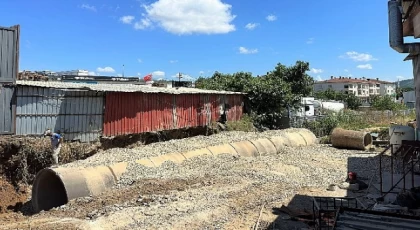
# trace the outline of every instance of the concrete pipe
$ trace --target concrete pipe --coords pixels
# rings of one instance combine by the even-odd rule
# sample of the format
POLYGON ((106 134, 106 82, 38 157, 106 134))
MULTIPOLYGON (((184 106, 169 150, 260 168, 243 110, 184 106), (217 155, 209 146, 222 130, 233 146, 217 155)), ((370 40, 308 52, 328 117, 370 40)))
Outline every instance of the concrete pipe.
POLYGON ((318 143, 317 138, 314 133, 307 129, 299 129, 298 133, 303 137, 306 142, 306 146, 308 146, 313 145, 318 143))
POLYGON ((259 153, 260 156, 271 155, 273 155, 277 153, 277 150, 273 143, 269 140, 265 138, 261 139, 255 140, 250 141, 256 148, 259 153))
POLYGON ((214 155, 210 152, 210 150, 206 148, 202 148, 200 149, 199 149, 183 153, 181 154, 187 159, 189 159, 195 157, 206 155, 210 156, 214 155))
POLYGON ((156 168, 157 167, 158 167, 164 163, 164 162, 169 161, 179 164, 186 160, 186 159, 182 154, 178 153, 169 153, 171 154, 167 154, 154 157, 149 158, 152 162, 156 168))
POLYGON ((369 148, 372 144, 372 138, 370 134, 370 133, 358 131, 347 130, 339 128, 335 128, 337 129, 334 129, 331 135, 331 142, 333 147, 340 148, 354 149, 361 150, 365 150, 369 148))
POLYGON ((231 146, 233 145, 227 144, 223 144, 225 145, 211 146, 206 148, 211 152, 213 156, 216 156, 221 154, 225 154, 238 155, 237 151, 231 146))
POLYGON ((256 147, 249 141, 240 141, 242 142, 231 143, 232 146, 236 151, 239 155, 246 157, 252 157, 259 156, 259 153, 256 147))
POLYGON ((32 202, 35 213, 45 209, 46 210, 66 204, 69 200, 80 197, 91 196, 89 195, 95 196, 112 187, 119 179, 122 174, 126 171, 127 163, 120 163, 109 167, 103 166, 85 169, 77 168, 47 168, 40 171, 36 176, 32 189, 32 202))
POLYGON ((306 146, 306 141, 302 135, 301 135, 297 132, 289 132, 285 134, 285 136, 289 141, 290 144, 287 146, 292 147, 297 147, 306 146))

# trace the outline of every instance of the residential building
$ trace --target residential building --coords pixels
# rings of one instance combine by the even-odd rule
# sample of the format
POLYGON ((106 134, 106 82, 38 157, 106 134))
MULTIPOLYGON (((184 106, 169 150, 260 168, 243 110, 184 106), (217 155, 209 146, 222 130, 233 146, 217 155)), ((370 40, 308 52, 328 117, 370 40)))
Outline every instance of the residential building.
POLYGON ((362 99, 362 101, 367 102, 371 96, 382 96, 387 95, 394 96, 396 92, 396 86, 394 83, 380 80, 378 78, 374 79, 365 78, 339 77, 335 77, 331 76, 331 79, 328 80, 315 82, 314 87, 314 92, 323 91, 330 89, 348 94, 351 93, 358 97, 362 99))

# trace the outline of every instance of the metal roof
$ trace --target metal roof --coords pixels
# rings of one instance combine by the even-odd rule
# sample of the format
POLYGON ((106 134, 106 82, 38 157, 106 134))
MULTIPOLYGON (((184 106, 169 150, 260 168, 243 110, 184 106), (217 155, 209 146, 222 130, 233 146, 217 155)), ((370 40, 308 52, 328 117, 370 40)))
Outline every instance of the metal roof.
POLYGON ((15 85, 25 86, 40 87, 62 89, 69 89, 86 90, 104 92, 131 92, 154 93, 179 94, 245 94, 241 92, 220 91, 210 90, 205 90, 194 88, 168 88, 154 87, 142 85, 126 84, 103 84, 99 83, 97 84, 75 83, 66 82, 46 81, 26 81, 18 80, 15 85))

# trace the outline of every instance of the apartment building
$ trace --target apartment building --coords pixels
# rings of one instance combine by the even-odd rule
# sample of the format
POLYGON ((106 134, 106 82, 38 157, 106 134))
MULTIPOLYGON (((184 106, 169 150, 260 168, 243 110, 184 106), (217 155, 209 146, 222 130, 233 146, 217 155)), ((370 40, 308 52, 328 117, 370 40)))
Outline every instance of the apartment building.
POLYGON ((396 87, 395 83, 379 80, 378 78, 374 79, 365 78, 335 77, 331 76, 331 79, 328 80, 315 82, 314 87, 314 92, 320 91, 324 91, 330 89, 348 94, 351 93, 362 99, 362 101, 367 102, 370 97, 378 95, 382 96, 386 95, 395 96, 396 91, 396 87))

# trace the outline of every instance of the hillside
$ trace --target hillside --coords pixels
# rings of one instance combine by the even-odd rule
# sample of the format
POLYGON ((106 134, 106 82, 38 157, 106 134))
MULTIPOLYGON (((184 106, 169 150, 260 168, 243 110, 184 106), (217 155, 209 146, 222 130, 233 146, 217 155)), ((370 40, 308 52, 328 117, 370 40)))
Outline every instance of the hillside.
MULTIPOLYGON (((400 83, 400 87, 403 88, 413 88, 414 84, 414 79, 409 79, 405 80, 401 80, 400 83)), ((395 82, 395 84, 398 84, 398 82, 395 82)))

